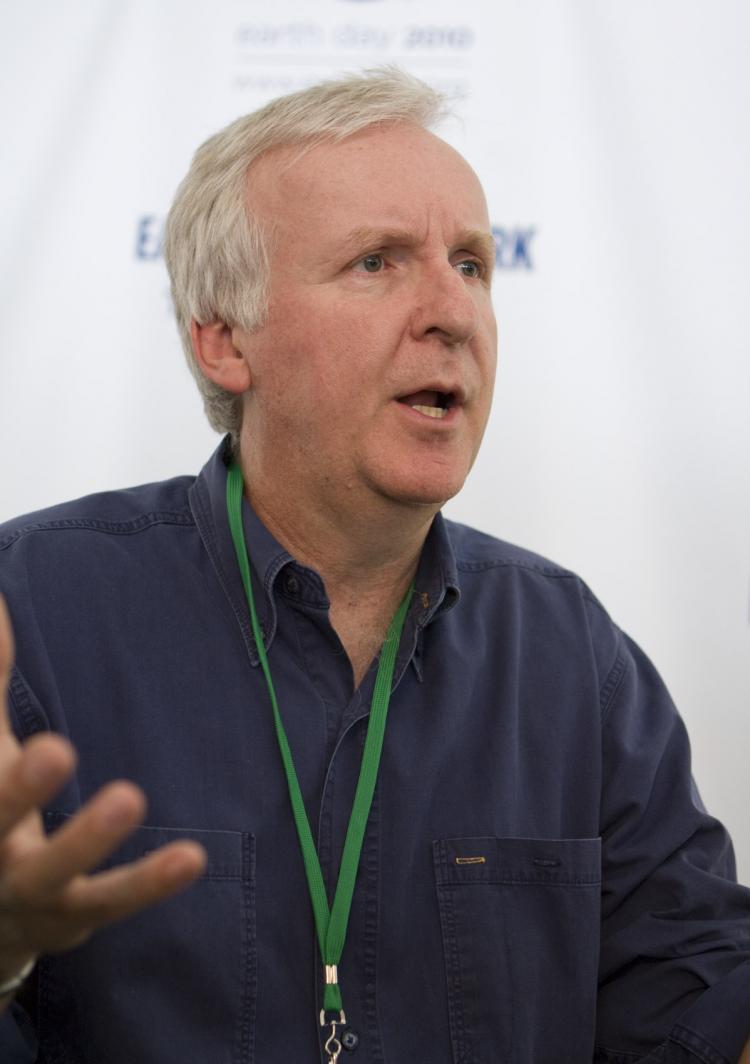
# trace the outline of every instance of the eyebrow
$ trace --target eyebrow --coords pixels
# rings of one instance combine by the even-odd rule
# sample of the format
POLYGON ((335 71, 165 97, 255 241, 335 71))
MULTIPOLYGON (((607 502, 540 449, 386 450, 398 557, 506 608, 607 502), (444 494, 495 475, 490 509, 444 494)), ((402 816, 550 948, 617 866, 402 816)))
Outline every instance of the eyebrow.
MULTIPOLYGON (((353 250, 365 247, 380 247, 394 245, 413 247, 419 243, 419 239, 410 230, 394 229, 380 229, 369 227, 359 227, 350 231, 344 238, 344 246, 353 250)), ((473 229, 460 232, 454 244, 456 248, 465 248, 478 254, 485 259, 490 269, 494 264, 496 253, 496 245, 492 233, 484 230, 473 229)))

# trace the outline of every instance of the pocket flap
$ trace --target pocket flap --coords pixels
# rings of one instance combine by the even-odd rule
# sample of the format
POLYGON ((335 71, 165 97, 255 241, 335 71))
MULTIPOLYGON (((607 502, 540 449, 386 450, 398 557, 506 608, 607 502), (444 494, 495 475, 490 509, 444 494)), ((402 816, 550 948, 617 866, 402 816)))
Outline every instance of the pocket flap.
MULTIPOLYGON (((170 842, 185 840, 198 842, 207 853, 207 864, 202 878, 211 880, 228 879, 248 880, 252 873, 251 863, 252 855, 251 847, 244 844, 251 836, 236 831, 146 826, 137 827, 120 846, 95 869, 100 871, 134 861, 170 842)), ((45 829, 50 832, 57 830, 71 815, 51 811, 44 814, 45 829)))
POLYGON ((593 886, 601 884, 601 838, 577 839, 542 839, 483 837, 463 837, 437 840, 433 843, 437 880, 440 885, 471 883, 540 884, 567 886, 593 886))

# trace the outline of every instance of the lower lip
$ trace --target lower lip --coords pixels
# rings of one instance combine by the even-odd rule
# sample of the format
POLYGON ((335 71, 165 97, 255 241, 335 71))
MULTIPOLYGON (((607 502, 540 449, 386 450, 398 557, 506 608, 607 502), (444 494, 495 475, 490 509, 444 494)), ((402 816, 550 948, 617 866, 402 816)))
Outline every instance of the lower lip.
POLYGON ((396 400, 396 404, 414 424, 437 431, 444 431, 454 427, 459 419, 461 411, 461 406, 457 404, 451 406, 442 418, 434 418, 424 414, 405 403, 396 400))

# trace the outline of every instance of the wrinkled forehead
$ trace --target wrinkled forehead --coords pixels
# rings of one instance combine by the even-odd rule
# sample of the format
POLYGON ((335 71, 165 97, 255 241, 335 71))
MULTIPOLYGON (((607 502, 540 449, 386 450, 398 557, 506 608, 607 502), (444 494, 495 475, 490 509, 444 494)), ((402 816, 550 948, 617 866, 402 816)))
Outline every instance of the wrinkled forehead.
POLYGON ((480 181, 466 160, 449 144, 431 132, 410 123, 382 123, 337 141, 331 139, 273 148, 255 160, 248 171, 246 190, 248 208, 260 219, 276 229, 285 227, 286 222, 296 225, 313 216, 327 215, 330 221, 342 216, 373 209, 383 209, 396 215, 426 209, 450 210, 467 215, 461 222, 470 228, 489 227, 485 197, 480 181))

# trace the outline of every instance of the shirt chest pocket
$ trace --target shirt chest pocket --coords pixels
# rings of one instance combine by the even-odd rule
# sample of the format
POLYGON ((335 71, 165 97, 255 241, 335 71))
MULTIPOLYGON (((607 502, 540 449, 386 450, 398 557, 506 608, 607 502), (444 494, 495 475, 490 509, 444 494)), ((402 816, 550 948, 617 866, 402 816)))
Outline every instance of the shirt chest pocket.
MULTIPOLYGON (((190 838, 204 846, 208 859, 205 875, 181 894, 94 934, 82 947, 60 955, 43 958, 39 965, 37 1019, 41 1059, 67 1064, 178 1064, 190 1060, 234 1064, 249 1064, 253 1059, 254 1014, 256 991, 255 892, 255 836, 239 832, 142 827, 134 832, 105 868, 132 861, 175 839, 190 838)), ((63 817, 47 816, 47 826, 53 829, 63 817)))
POLYGON ((599 942, 601 872, 599 839, 534 839, 485 837, 441 839, 432 844, 446 972, 453 1064, 578 1064, 591 1059, 593 1051, 599 942))

